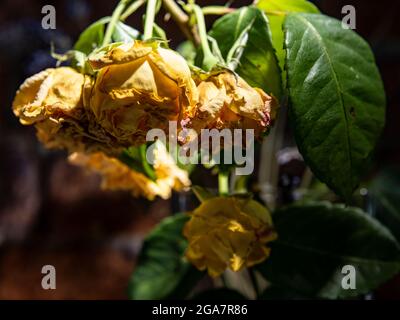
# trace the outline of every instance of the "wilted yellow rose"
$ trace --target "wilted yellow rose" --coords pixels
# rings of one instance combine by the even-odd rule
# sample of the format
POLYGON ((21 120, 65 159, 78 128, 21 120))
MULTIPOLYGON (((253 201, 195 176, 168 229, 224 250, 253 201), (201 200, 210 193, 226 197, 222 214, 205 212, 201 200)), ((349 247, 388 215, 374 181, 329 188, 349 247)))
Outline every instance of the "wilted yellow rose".
POLYGON ((187 259, 199 269, 203 270, 207 269, 209 275, 213 277, 219 276, 228 268, 234 271, 238 271, 245 267, 249 267, 259 263, 266 259, 270 253, 270 249, 265 245, 269 242, 276 239, 277 235, 272 228, 272 222, 271 217, 267 209, 257 202, 250 199, 241 199, 233 197, 216 197, 205 201, 196 209, 191 213, 191 218, 184 227, 184 235, 188 239, 189 243, 186 253, 187 259))
POLYGON ((72 118, 79 118, 82 110, 82 90, 85 79, 85 76, 68 67, 55 68, 47 69, 29 78, 20 86, 13 103, 13 110, 16 116, 19 117, 22 124, 32 124, 48 118, 54 115, 64 114, 72 118))
POLYGON ((190 186, 191 183, 187 172, 178 167, 163 145, 159 144, 154 150, 154 169, 156 177, 155 182, 142 173, 134 170, 116 158, 106 156, 104 153, 99 152, 90 154, 80 153, 74 153, 69 156, 69 161, 76 165, 82 166, 101 175, 102 179, 102 188, 112 190, 120 190, 131 191, 134 197, 143 196, 150 200, 158 196, 164 199, 168 199, 171 195, 172 189, 179 191, 190 186))
POLYGON ((195 114, 186 119, 185 127, 193 129, 198 132, 202 129, 206 128, 210 129, 214 128, 222 130, 226 128, 231 129, 254 129, 256 138, 269 128, 271 122, 275 117, 277 103, 274 98, 266 94, 263 90, 251 87, 247 82, 233 72, 227 70, 217 73, 208 75, 206 79, 198 78, 196 81, 199 94, 199 102, 195 114))
POLYGON ((128 146, 136 146, 144 143, 146 134, 150 129, 157 128, 168 131, 168 120, 180 121, 185 113, 190 113, 197 101, 197 89, 191 77, 191 72, 184 58, 172 50, 162 48, 155 42, 151 43, 136 41, 133 43, 123 44, 90 57, 90 62, 94 69, 99 70, 90 102, 90 108, 100 125, 123 145, 128 146))
POLYGON ((13 104, 13 110, 15 115, 20 118, 20 122, 25 125, 35 125, 37 129, 37 135, 40 141, 50 148, 63 148, 67 149, 71 152, 75 151, 94 150, 103 150, 115 148, 112 141, 112 138, 107 136, 95 123, 90 123, 85 108, 87 104, 92 85, 92 78, 82 74, 69 67, 61 67, 47 69, 27 79, 20 87, 16 94, 13 104))

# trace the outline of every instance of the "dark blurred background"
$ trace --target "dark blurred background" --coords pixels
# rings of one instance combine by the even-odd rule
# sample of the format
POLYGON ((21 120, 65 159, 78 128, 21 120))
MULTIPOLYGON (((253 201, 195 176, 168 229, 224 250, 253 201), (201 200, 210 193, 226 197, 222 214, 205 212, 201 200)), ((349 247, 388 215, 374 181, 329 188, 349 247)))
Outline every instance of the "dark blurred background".
MULTIPOLYGON (((82 30, 92 22, 111 13, 117 0, 62 0, 58 1, 40 0, 1 0, 0 5, 0 100, 2 104, 0 111, 0 299, 126 299, 126 289, 143 237, 158 221, 172 212, 174 201, 157 200, 153 202, 133 198, 127 193, 102 191, 99 187, 99 178, 67 163, 65 153, 46 150, 36 141, 34 128, 21 126, 12 114, 11 105, 16 90, 25 78, 46 68, 55 66, 55 60, 50 57, 50 43, 54 43, 56 52, 62 53, 70 49, 82 30), (46 264, 55 265, 57 272, 57 290, 42 290, 41 285, 41 267, 46 264), (57 30, 45 30, 41 29, 42 7, 50 3, 56 7, 57 30)), ((395 17, 400 10, 400 2, 390 0, 372 1, 354 0, 314 0, 322 12, 338 18, 342 18, 341 9, 344 5, 352 4, 357 10, 357 30, 372 46, 384 81, 387 97, 387 125, 378 148, 372 174, 386 166, 400 163, 400 128, 398 124, 400 117, 400 26, 395 17)), ((164 22, 161 14, 158 23, 164 27, 174 47, 184 40, 184 36, 172 21, 164 22)), ((399 286, 392 282, 378 292, 378 298, 399 296, 399 286)), ((127 23, 140 30, 144 9, 127 19, 127 23)), ((198 1, 200 5, 223 4, 226 1, 198 1)), ((234 6, 242 6, 252 1, 234 1, 234 6)))

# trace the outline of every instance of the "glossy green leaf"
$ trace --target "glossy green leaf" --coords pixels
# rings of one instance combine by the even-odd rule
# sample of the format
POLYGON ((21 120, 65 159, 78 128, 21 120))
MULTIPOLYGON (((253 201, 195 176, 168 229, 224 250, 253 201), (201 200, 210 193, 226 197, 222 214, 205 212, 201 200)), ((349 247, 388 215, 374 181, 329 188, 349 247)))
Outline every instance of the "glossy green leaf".
MULTIPOLYGON (((93 23, 82 32, 74 46, 74 50, 80 51, 88 55, 95 49, 101 47, 104 37, 105 28, 107 24, 110 20, 110 17, 104 17, 93 23)), ((113 32, 112 37, 112 42, 129 42, 135 39, 139 36, 139 32, 135 29, 119 21, 118 21, 113 32)))
POLYGON ((119 21, 120 22, 117 22, 116 26, 112 35, 112 38, 113 42, 131 42, 136 39, 137 39, 139 35, 139 31, 119 21))
POLYGON ((291 104, 289 112, 299 150, 315 175, 342 197, 348 200, 368 165, 369 160, 384 126, 385 112, 385 96, 382 82, 369 45, 352 30, 343 29, 340 21, 323 15, 298 13, 288 15, 284 26, 286 34, 285 41, 287 56, 286 67, 288 74, 288 87, 291 104))
POLYGON ((258 270, 274 285, 294 291, 306 296, 327 298, 331 299, 351 297, 367 293, 397 274, 400 270, 400 249, 399 244, 387 228, 359 209, 340 205, 332 205, 326 202, 312 202, 303 205, 296 204, 276 211, 273 216, 276 229, 278 233, 278 239, 271 244, 271 256, 263 263, 257 266, 258 270), (353 265, 356 270, 356 289, 350 289, 346 290, 342 288, 342 268, 346 265, 353 265))
POLYGON ((81 51, 87 55, 91 53, 94 49, 100 46, 102 42, 104 37, 104 33, 105 25, 110 21, 110 17, 105 17, 93 23, 86 28, 80 35, 77 41, 74 46, 74 50, 81 51))
POLYGON ((275 48, 280 67, 283 72, 282 78, 285 83, 286 77, 284 69, 285 57, 284 46, 284 42, 283 23, 285 18, 288 13, 294 12, 315 13, 319 13, 318 9, 315 5, 308 1, 304 0, 261 0, 257 2, 257 6, 264 11, 267 15, 269 20, 272 36, 272 40, 274 48, 275 48))
POLYGON ((183 298, 187 295, 204 273, 196 270, 184 257, 184 252, 187 246, 187 242, 182 234, 182 230, 189 217, 183 214, 177 214, 173 216, 166 218, 146 237, 136 266, 129 285, 129 298, 141 300, 150 299, 183 298))
POLYGON ((390 167, 382 171, 372 182, 369 189, 369 194, 371 209, 379 220, 391 230, 398 240, 400 240, 400 168, 396 167, 390 167))
POLYGON ((244 7, 222 17, 215 22, 209 34, 213 38, 218 42, 219 48, 224 59, 230 55, 238 61, 233 61, 236 66, 236 72, 246 80, 250 85, 261 88, 268 93, 271 93, 278 98, 282 95, 280 71, 274 49, 272 43, 267 16, 260 10, 252 6, 249 7, 244 7), (232 47, 236 48, 235 52, 231 51, 232 47))
POLYGON ((319 13, 318 8, 312 3, 308 1, 304 0, 259 0, 256 6, 263 10, 269 15, 276 15, 274 16, 285 15, 294 12, 300 12, 319 13))

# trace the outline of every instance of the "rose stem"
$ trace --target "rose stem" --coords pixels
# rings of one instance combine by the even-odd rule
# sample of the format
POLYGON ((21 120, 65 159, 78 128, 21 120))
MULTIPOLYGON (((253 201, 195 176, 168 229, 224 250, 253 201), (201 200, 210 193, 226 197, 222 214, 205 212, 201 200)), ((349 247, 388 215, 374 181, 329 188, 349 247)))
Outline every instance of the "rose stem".
POLYGON ((188 39, 196 46, 200 44, 199 36, 197 30, 195 26, 191 27, 189 24, 189 19, 188 15, 184 12, 174 0, 162 0, 163 2, 164 9, 171 15, 172 19, 176 22, 178 26, 188 39))
POLYGON ((229 191, 229 173, 220 171, 218 175, 218 181, 219 191, 219 195, 223 196, 224 195, 228 195, 229 191))
POLYGON ((210 70, 218 63, 218 59, 213 55, 209 46, 206 27, 205 22, 204 16, 201 9, 198 5, 194 5, 192 6, 196 18, 200 37, 201 45, 204 56, 203 60, 203 64, 202 66, 205 71, 209 71, 210 70))
POLYGON ((202 11, 204 15, 223 15, 234 12, 236 10, 233 8, 231 8, 223 6, 208 6, 202 8, 202 11))
POLYGON ((123 21, 124 21, 132 14, 143 5, 146 1, 147 0, 136 0, 130 5, 120 17, 120 20, 123 21))
POLYGON ((153 28, 155 17, 155 15, 157 0, 148 0, 147 3, 146 11, 145 24, 144 29, 143 40, 148 40, 152 38, 153 34, 153 28))
POLYGON ((115 26, 119 19, 126 5, 129 1, 130 0, 121 0, 113 12, 111 19, 107 27, 103 41, 102 46, 104 46, 110 43, 111 39, 115 26))

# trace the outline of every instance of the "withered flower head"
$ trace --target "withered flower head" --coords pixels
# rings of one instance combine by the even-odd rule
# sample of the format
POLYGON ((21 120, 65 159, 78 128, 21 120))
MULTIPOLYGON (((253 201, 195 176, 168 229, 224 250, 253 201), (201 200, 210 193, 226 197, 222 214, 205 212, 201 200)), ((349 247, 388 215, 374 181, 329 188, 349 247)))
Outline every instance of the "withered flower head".
POLYGON ((144 174, 131 168, 116 158, 110 157, 100 152, 90 154, 80 153, 74 153, 70 155, 69 160, 73 164, 85 167, 91 171, 98 173, 102 178, 102 188, 112 190, 121 190, 130 191, 134 197, 143 196, 150 200, 158 196, 164 199, 170 198, 172 190, 180 191, 190 186, 191 183, 187 172, 178 167, 166 149, 162 144, 158 144, 153 150, 154 156, 154 168, 156 179, 152 180, 144 174))
POLYGON ((123 145, 128 146, 135 146, 145 143, 146 133, 151 129, 156 128, 168 131, 168 120, 180 120, 182 116, 195 106, 198 96, 196 87, 191 77, 191 73, 185 59, 172 50, 161 48, 157 42, 152 43, 136 41, 133 43, 123 44, 90 57, 90 62, 94 69, 99 70, 90 102, 90 108, 100 125, 123 145))
POLYGON ((199 93, 199 102, 195 112, 191 117, 187 118, 185 126, 193 129, 198 132, 202 129, 206 128, 211 129, 254 129, 256 137, 260 137, 262 133, 268 129, 275 116, 277 105, 276 100, 260 89, 251 87, 248 83, 239 76, 230 71, 226 70, 215 73, 210 73, 205 79, 198 77, 196 82, 199 93))
POLYGON ((98 125, 89 122, 88 116, 85 107, 88 103, 87 99, 90 94, 93 80, 90 76, 84 75, 69 67, 60 67, 47 69, 25 80, 17 92, 13 104, 13 110, 15 115, 19 118, 21 123, 25 125, 36 125, 38 139, 48 148, 64 148, 71 152, 89 150, 105 150, 122 149, 112 142, 112 138, 107 136, 98 125))
POLYGON ((270 249, 267 245, 267 243, 276 239, 277 235, 272 226, 272 222, 270 214, 267 209, 257 202, 250 199, 241 199, 233 197, 216 197, 205 201, 191 213, 191 218, 184 227, 184 234, 189 242, 188 248, 186 252, 186 258, 200 270, 207 270, 210 276, 215 277, 219 276, 228 268, 234 271, 238 271, 245 267, 250 267, 263 261, 270 255, 270 249))

